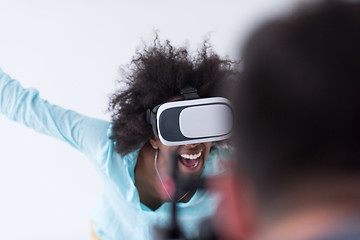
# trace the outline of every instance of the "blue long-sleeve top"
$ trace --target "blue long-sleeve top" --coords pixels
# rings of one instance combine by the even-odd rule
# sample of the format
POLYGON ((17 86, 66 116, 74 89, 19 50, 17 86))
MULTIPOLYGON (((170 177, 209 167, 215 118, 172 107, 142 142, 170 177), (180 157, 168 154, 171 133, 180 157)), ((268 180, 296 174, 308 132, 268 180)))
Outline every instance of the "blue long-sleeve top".
MULTIPOLYGON (((123 156, 117 153, 113 141, 109 139, 111 132, 111 123, 106 121, 88 117, 52 104, 40 97, 38 91, 32 88, 26 89, 0 69, 0 112, 12 120, 23 124, 39 132, 56 138, 66 142, 86 155, 93 164, 100 176, 102 183, 101 195, 91 215, 97 236, 103 240, 128 239, 152 239, 154 225, 165 227, 170 221, 170 203, 165 203, 154 211, 140 202, 139 195, 135 185, 134 172, 137 160, 139 149, 123 156)), ((212 215, 215 209, 216 198, 199 189, 188 203, 178 203, 179 213, 178 217, 181 228, 188 237, 194 237, 198 235, 199 224, 203 219, 212 215)), ((218 171, 219 152, 213 149, 206 160, 203 175, 212 175, 218 171)))

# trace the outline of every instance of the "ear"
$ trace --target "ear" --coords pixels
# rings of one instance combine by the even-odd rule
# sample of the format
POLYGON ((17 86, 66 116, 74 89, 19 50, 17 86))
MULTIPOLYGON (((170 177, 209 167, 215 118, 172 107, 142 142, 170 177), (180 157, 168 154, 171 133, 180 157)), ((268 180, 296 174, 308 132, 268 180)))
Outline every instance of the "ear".
POLYGON ((155 137, 155 136, 153 133, 149 139, 149 143, 151 144, 152 148, 156 150, 157 149, 159 149, 159 139, 155 137))

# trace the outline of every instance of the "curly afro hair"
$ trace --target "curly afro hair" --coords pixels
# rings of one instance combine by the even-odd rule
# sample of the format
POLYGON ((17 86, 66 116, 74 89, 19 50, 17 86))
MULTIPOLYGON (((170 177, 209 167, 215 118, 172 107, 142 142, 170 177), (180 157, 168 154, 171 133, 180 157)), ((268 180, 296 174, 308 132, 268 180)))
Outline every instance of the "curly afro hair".
POLYGON ((226 59, 222 59, 212 51, 208 43, 204 42, 201 49, 194 54, 190 54, 186 47, 175 48, 167 40, 163 45, 156 36, 153 44, 137 51, 130 64, 123 70, 122 79, 118 82, 127 84, 127 88, 118 90, 110 97, 109 110, 111 113, 113 122, 111 139, 115 141, 117 153, 124 155, 134 150, 149 139, 153 135, 151 125, 146 122, 146 111, 175 97, 181 96, 180 90, 187 86, 191 86, 196 88, 200 97, 208 97, 221 95, 217 90, 222 89, 224 82, 228 82, 236 72, 232 61, 226 59))

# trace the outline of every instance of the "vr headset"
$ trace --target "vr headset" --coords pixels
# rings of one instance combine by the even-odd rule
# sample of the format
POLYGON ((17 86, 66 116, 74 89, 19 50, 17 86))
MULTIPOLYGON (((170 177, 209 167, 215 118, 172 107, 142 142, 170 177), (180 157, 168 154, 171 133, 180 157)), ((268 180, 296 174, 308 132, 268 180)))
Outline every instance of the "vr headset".
POLYGON ((199 98, 196 89, 189 87, 182 90, 181 93, 183 95, 185 100, 174 101, 161 104, 158 105, 152 109, 147 109, 147 121, 151 124, 155 136, 165 145, 171 146, 207 142, 219 141, 229 138, 233 127, 233 115, 230 101, 228 99, 220 97, 204 98, 199 98))

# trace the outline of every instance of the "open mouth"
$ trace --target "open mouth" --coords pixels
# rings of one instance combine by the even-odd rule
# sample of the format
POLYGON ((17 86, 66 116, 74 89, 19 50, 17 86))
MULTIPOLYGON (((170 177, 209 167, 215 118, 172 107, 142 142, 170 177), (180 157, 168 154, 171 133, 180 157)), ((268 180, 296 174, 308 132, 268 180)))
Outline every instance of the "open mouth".
POLYGON ((203 152, 197 152, 199 153, 192 154, 188 154, 182 153, 184 154, 179 154, 178 157, 179 161, 187 168, 193 169, 199 166, 202 153, 203 152))

